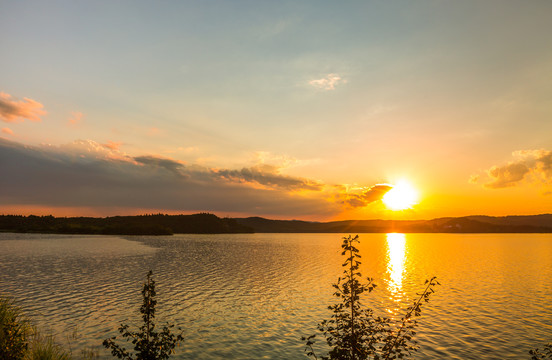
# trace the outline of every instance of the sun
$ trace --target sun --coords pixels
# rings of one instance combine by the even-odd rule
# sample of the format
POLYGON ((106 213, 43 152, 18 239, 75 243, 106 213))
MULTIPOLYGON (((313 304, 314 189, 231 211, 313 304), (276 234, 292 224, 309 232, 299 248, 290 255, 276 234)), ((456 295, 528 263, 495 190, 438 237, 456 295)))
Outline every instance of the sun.
POLYGON ((390 209, 396 211, 409 209, 416 205, 419 197, 418 192, 410 183, 405 180, 401 180, 391 187, 393 188, 385 194, 382 199, 383 203, 390 209))

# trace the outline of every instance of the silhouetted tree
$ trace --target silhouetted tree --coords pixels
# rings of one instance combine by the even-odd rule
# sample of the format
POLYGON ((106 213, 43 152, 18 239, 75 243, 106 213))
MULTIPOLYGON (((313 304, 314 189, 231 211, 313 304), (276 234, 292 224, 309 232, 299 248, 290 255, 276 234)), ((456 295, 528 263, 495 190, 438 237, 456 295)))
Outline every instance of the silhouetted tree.
MULTIPOLYGON (((338 360, 391 359, 404 358, 418 349, 414 338, 417 321, 413 318, 421 315, 422 304, 429 301, 429 297, 434 291, 434 287, 439 284, 434 277, 426 281, 426 287, 406 313, 399 323, 393 326, 390 318, 375 316, 373 310, 363 305, 360 296, 366 292, 371 293, 376 287, 372 278, 367 278, 366 284, 359 281, 362 276, 359 270, 361 256, 354 244, 359 242, 358 235, 354 237, 349 236, 343 238, 342 255, 347 257, 344 263, 343 278, 339 277, 337 283, 332 286, 336 289, 334 296, 340 299, 339 303, 329 306, 333 313, 330 319, 322 321, 318 326, 319 331, 322 332, 330 349, 327 356, 321 356, 321 359, 330 360, 338 360)), ((301 338, 306 342, 306 351, 308 356, 318 359, 313 347, 316 335, 301 338)))
POLYGON ((143 324, 136 332, 130 331, 128 325, 121 324, 118 330, 123 337, 134 345, 135 354, 131 353, 124 348, 115 343, 116 337, 109 338, 103 341, 103 346, 111 350, 112 355, 120 359, 137 360, 159 360, 168 359, 173 352, 177 344, 183 340, 180 327, 180 332, 177 336, 170 331, 175 325, 165 325, 160 332, 155 331, 155 321, 154 323, 156 300, 155 282, 152 278, 152 271, 150 270, 147 275, 147 280, 143 287, 142 293, 143 303, 139 310, 142 315, 143 324))

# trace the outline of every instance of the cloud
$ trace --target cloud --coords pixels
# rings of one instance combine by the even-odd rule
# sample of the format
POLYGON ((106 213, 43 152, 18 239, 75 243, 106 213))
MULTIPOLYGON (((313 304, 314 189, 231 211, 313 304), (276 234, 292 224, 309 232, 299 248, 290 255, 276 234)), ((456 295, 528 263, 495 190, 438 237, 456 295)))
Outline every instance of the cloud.
POLYGON ((289 156, 283 155, 277 155, 267 151, 258 151, 254 153, 254 163, 257 165, 262 165, 269 164, 274 166, 279 169, 283 169, 288 168, 299 163, 297 159, 289 156))
POLYGON ((10 204, 16 209, 39 207, 88 209, 95 213, 109 209, 154 209, 169 212, 179 212, 202 211, 244 213, 261 216, 310 217, 325 217, 335 215, 347 208, 365 206, 381 198, 386 191, 390 189, 390 185, 378 185, 363 188, 359 191, 350 191, 344 186, 333 186, 310 179, 288 176, 280 173, 281 168, 275 165, 261 164, 240 169, 214 169, 196 164, 188 164, 178 160, 154 155, 130 156, 122 152, 116 147, 108 147, 90 140, 81 140, 58 146, 51 145, 27 146, 0 137, 0 162, 2 169, 0 180, 0 196, 3 205, 10 204))
POLYGON ((140 156, 132 158, 138 163, 144 165, 148 165, 148 167, 159 168, 167 170, 179 176, 186 176, 183 171, 184 169, 184 163, 172 159, 154 156, 140 156))
POLYGON ((191 146, 187 147, 179 147, 175 150, 185 153, 195 153, 199 151, 199 148, 195 146, 191 146))
POLYGON ((285 155, 279 155, 264 151, 258 151, 253 154, 253 161, 254 165, 240 169, 214 169, 213 171, 219 176, 229 181, 240 183, 246 183, 270 189, 284 189, 290 191, 322 191, 326 187, 323 183, 311 179, 289 176, 281 174, 282 171, 303 162, 295 158, 285 155))
POLYGON ((81 121, 83 117, 83 113, 81 112, 71 112, 71 116, 68 121, 68 124, 73 126, 79 124, 81 121))
POLYGON ((480 175, 478 174, 473 174, 475 175, 471 175, 468 181, 468 182, 472 184, 476 184, 480 179, 480 175))
POLYGON ((491 188, 501 188, 513 186, 520 182, 530 171, 530 168, 526 165, 522 163, 512 163, 502 166, 493 166, 490 170, 489 168, 488 174, 493 180, 485 184, 486 187, 491 188))
POLYGON ((22 121, 26 119, 33 121, 41 121, 40 115, 41 116, 46 114, 41 103, 29 98, 24 98, 22 101, 12 100, 11 95, 1 92, 0 93, 0 118, 5 122, 13 122, 22 121))
POLYGON ((338 204, 331 203, 318 192, 316 197, 291 191, 302 187, 317 188, 308 181, 269 173, 268 169, 240 170, 215 170, 197 165, 189 165, 173 159, 150 155, 132 157, 89 140, 81 140, 61 146, 44 145, 38 146, 26 146, 0 137, 0 162, 2 169, 0 180, 0 196, 3 204, 13 204, 14 209, 34 206, 48 207, 52 209, 64 207, 96 209, 162 209, 168 212, 204 211, 246 213, 264 216, 327 216, 340 212, 338 204), (268 184, 262 187, 254 184, 268 184))
POLYGON ((2 127, 1 132, 6 134, 8 135, 12 135, 15 133, 9 128, 3 128, 2 127))
POLYGON ((503 188, 516 186, 523 182, 538 182, 548 184, 552 184, 552 151, 540 149, 542 150, 525 150, 513 152, 514 160, 505 165, 495 166, 491 167, 486 173, 491 180, 484 184, 485 187, 493 189, 503 188))
POLYGON ((333 73, 330 73, 323 78, 319 79, 310 80, 308 83, 312 86, 319 89, 324 90, 335 90, 335 88, 338 84, 342 83, 346 83, 347 82, 338 75, 333 73))
POLYGON ((382 184, 378 184, 371 187, 361 189, 359 193, 351 193, 347 191, 341 193, 342 202, 350 207, 356 208, 359 207, 364 207, 371 203, 382 199, 386 192, 392 189, 392 185, 382 184))
POLYGON ((71 143, 56 146, 48 144, 37 148, 38 149, 48 153, 51 153, 54 157, 62 159, 64 161, 79 162, 92 162, 104 159, 112 160, 131 161, 133 160, 127 155, 117 150, 111 149, 91 140, 77 140, 71 143))
POLYGON ((214 172, 222 178, 236 182, 251 183, 255 183, 274 189, 279 188, 289 190, 304 190, 319 191, 323 189, 323 184, 312 180, 293 177, 281 175, 274 171, 277 168, 267 165, 263 166, 256 166, 239 170, 218 170, 214 172))
POLYGON ((122 144, 122 142, 119 142, 109 141, 106 143, 101 145, 104 147, 111 150, 119 150, 119 149, 122 144))

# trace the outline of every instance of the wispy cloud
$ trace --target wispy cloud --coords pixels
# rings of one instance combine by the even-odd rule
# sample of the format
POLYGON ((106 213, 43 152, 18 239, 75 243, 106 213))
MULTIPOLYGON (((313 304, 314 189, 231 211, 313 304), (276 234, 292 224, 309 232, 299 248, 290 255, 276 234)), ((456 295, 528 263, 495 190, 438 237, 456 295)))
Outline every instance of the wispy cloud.
POLYGON ((100 144, 104 147, 111 150, 119 150, 121 145, 122 145, 122 142, 120 142, 108 141, 108 142, 104 144, 100 144))
POLYGON ((514 160, 504 165, 493 166, 486 172, 490 180, 484 184, 485 187, 493 189, 512 187, 524 182, 538 182, 546 184, 552 184, 552 151, 543 149, 539 150, 525 150, 513 152, 514 160))
POLYGON ((146 165, 150 168, 159 168, 167 170, 179 176, 187 176, 184 172, 184 164, 183 162, 167 158, 156 156, 149 155, 147 156, 140 156, 132 158, 139 164, 146 165))
POLYGON ((191 146, 187 147, 178 147, 176 150, 183 153, 195 153, 199 151, 199 148, 195 146, 191 146))
POLYGON ((475 184, 479 182, 481 176, 478 174, 475 174, 471 175, 468 181, 471 184, 475 184))
POLYGON ((22 121, 26 119, 33 121, 41 121, 41 116, 46 114, 41 103, 29 98, 25 98, 19 101, 12 99, 12 96, 6 93, 0 92, 0 118, 5 122, 13 122, 22 121))
POLYGON ((2 127, 1 132, 8 135, 12 135, 15 133, 9 128, 3 128, 2 127))
POLYGON ((333 73, 330 73, 324 77, 319 79, 310 80, 308 83, 312 86, 319 89, 324 90, 335 90, 336 86, 339 84, 346 83, 346 80, 342 79, 342 77, 337 74, 333 73))
POLYGON ((282 172, 300 163, 301 161, 293 157, 286 155, 276 154, 266 151, 258 151, 253 154, 253 165, 239 169, 215 169, 216 174, 227 180, 236 182, 254 184, 273 189, 277 188, 292 191, 300 191, 304 190, 311 191, 322 191, 325 187, 323 183, 315 180, 298 177, 283 175, 282 172))
POLYGON ((81 122, 83 117, 83 113, 82 112, 74 111, 76 112, 71 112, 71 116, 68 121, 68 124, 73 126, 77 125, 81 122))
POLYGON ((253 156, 254 156, 253 162, 257 165, 270 165, 276 168, 280 169, 284 169, 296 164, 300 161, 293 157, 285 155, 274 154, 270 152, 266 151, 256 151, 253 156))
POLYGON ((286 176, 279 174, 274 167, 264 165, 266 166, 258 166, 247 168, 243 168, 240 170, 217 170, 214 172, 220 176, 220 177, 234 182, 243 183, 255 183, 273 189, 279 188, 287 190, 302 190, 319 191, 323 189, 323 184, 312 180, 286 176))

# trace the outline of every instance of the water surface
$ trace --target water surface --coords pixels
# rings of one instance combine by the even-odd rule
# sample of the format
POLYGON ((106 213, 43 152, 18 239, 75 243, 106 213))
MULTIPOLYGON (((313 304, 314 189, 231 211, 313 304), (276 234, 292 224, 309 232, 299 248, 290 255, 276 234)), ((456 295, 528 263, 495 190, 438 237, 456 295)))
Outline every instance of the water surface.
MULTIPOLYGON (((72 348, 95 347, 103 357, 110 358, 100 345, 103 339, 116 334, 119 323, 139 324, 140 291, 146 272, 153 269, 158 291, 158 321, 175 323, 183 328, 186 341, 178 348, 177 359, 305 359, 301 336, 316 333, 316 323, 331 316, 326 307, 334 301, 331 285, 341 273, 341 234, 260 234, 148 236, 129 237, 20 234, 0 234, 0 292, 11 295, 42 328, 54 333, 72 348), (79 339, 65 339, 75 328, 79 339)), ((414 359, 528 359, 527 351, 552 339, 552 234, 361 234, 362 274, 373 277, 379 287, 364 300, 379 313, 396 318, 421 289, 425 279, 435 275, 441 283, 420 319, 419 336, 420 349, 414 359)))

